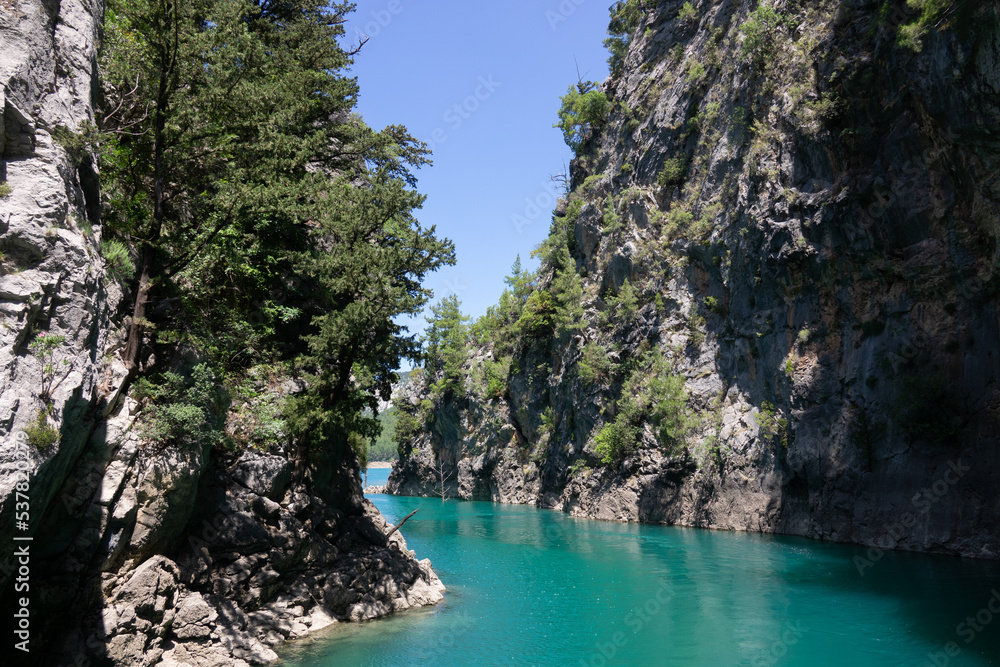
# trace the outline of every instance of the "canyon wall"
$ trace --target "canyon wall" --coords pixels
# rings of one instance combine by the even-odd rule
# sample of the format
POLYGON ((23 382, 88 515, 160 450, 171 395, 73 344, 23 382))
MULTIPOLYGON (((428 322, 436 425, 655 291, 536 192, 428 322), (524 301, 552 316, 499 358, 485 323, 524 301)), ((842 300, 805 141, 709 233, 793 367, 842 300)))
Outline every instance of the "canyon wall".
MULTIPOLYGON (((421 423, 389 480, 391 493, 440 495, 464 498, 539 505, 594 518, 793 534, 881 547, 995 558, 1000 554, 998 452, 1000 353, 997 258, 1000 223, 1000 12, 992 3, 952 2, 925 15, 904 2, 667 1, 642 3, 619 66, 600 88, 612 105, 607 119, 594 125, 571 167, 571 189, 554 213, 549 248, 565 243, 582 283, 582 320, 574 327, 535 328, 515 342, 501 391, 485 387, 486 368, 502 359, 498 345, 478 339, 471 349, 463 391, 442 398, 432 375, 407 387, 397 399, 421 423), (654 378, 682 377, 688 421, 682 437, 665 439, 657 432, 654 378), (629 421, 636 443, 621 460, 609 462, 598 450, 599 435, 631 405, 642 405, 646 417, 629 421)), ((559 302, 564 270, 545 260, 531 290, 559 302)))

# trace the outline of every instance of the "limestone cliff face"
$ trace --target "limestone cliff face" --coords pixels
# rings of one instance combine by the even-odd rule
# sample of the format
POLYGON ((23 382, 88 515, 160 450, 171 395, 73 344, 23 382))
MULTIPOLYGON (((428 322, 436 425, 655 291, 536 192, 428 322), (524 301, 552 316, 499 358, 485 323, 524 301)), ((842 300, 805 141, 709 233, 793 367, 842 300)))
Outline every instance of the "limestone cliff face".
MULTIPOLYGON (((56 139, 57 127, 75 131, 93 118, 92 94, 96 83, 96 43, 101 3, 74 0, 58 3, 25 0, 0 2, 0 152, 0 181, 5 181, 7 194, 0 198, 0 376, 0 469, 0 539, 10 544, 14 518, 13 469, 24 465, 31 474, 32 533, 80 454, 92 428, 93 415, 89 414, 106 373, 104 354, 110 348, 110 315, 120 298, 120 289, 106 278, 100 253, 100 194, 93 163, 74 160, 56 139), (18 447, 15 434, 35 422, 43 404, 41 397, 45 374, 52 377, 50 426, 61 429, 59 444, 41 451, 33 446, 18 447), (55 354, 53 373, 44 373, 45 361, 28 350, 29 342, 42 332, 65 337, 66 341, 55 354)), ((9 570, 0 567, 0 585, 5 584, 9 570)))
MULTIPOLYGON (((597 518, 786 533, 885 547, 989 557, 1000 556, 998 451, 1000 355, 996 264, 1000 224, 1000 13, 993 3, 952 2, 923 33, 919 52, 903 40, 920 18, 902 2, 840 0, 816 3, 763 2, 778 19, 752 44, 750 25, 763 21, 756 1, 691 2, 693 13, 673 0, 647 4, 619 71, 602 85, 614 109, 571 166, 575 198, 584 199, 577 215, 557 208, 554 229, 567 223, 570 248, 584 281, 585 326, 575 335, 552 336, 518 346, 505 397, 489 401, 470 385, 470 399, 436 406, 428 427, 414 438, 390 479, 390 490, 403 494, 438 494, 443 461, 448 495, 545 506, 597 518), (594 435, 612 416, 622 380, 583 382, 578 374, 585 343, 600 343, 615 363, 636 359, 647 349, 658 350, 682 376, 697 424, 680 447, 664 448, 646 424, 636 453, 619 466, 603 466, 594 453, 594 435), (603 325, 599 317, 627 281, 640 294, 638 313, 603 325)), ((426 384, 411 386, 403 398, 415 405, 428 396, 426 384)), ((473 369, 494 354, 488 345, 468 365, 473 369)))
POLYGON ((289 459, 278 453, 223 455, 206 450, 155 449, 143 443, 134 425, 142 405, 120 393, 125 373, 116 353, 122 348, 121 287, 106 274, 101 254, 100 181, 93 159, 73 145, 72 135, 92 119, 97 85, 97 42, 103 4, 98 0, 0 0, 0 451, 0 598, 7 638, 18 599, 27 596, 32 620, 27 652, 8 650, 3 664, 54 665, 245 665, 271 662, 278 644, 339 621, 363 620, 441 600, 443 588, 427 561, 419 562, 398 533, 387 541, 385 520, 362 496, 355 460, 324 472, 332 492, 323 500, 292 486, 289 459), (20 563, 13 559, 14 536, 30 537, 30 590, 14 589, 20 563), (28 346, 42 333, 65 338, 47 360, 28 346), (40 417, 58 434, 50 445, 27 436, 40 417), (15 510, 26 485, 30 512, 26 525, 15 523, 15 510))

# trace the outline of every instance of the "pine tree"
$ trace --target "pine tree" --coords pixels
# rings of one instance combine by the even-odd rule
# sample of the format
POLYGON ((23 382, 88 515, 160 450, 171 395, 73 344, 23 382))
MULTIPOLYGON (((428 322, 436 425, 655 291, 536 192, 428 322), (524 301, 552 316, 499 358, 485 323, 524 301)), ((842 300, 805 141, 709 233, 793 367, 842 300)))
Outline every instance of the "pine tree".
POLYGON ((431 374, 440 376, 434 386, 434 393, 440 396, 450 395, 459 396, 464 395, 463 381, 464 375, 462 368, 468 357, 468 328, 466 324, 469 318, 461 313, 461 305, 456 295, 443 298, 440 303, 431 308, 432 315, 427 320, 429 325, 426 334, 425 368, 431 374))
POLYGON ((341 462, 378 432, 377 398, 388 399, 400 359, 420 357, 420 344, 394 318, 420 312, 432 293, 421 284, 429 271, 454 262, 454 246, 418 224, 412 213, 423 204, 411 170, 428 163, 428 149, 397 125, 376 132, 353 113, 358 84, 344 72, 352 57, 337 44, 351 3, 314 0, 109 0, 100 66, 105 85, 100 122, 102 173, 109 206, 105 212, 106 232, 134 247, 139 257, 133 313, 123 358, 133 376, 142 369, 144 345, 155 323, 158 345, 170 345, 184 339, 209 355, 214 363, 238 367, 262 360, 293 360, 308 389, 288 402, 283 413, 293 440, 299 478, 319 457, 341 462), (182 312, 172 315, 149 304, 165 297, 177 297, 182 312))

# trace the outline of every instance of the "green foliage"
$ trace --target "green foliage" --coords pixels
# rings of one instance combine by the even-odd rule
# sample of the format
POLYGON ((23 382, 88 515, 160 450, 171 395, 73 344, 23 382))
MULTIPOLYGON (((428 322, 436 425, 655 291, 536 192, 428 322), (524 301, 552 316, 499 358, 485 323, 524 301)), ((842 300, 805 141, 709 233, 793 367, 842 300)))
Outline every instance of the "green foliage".
POLYGON ((45 409, 40 409, 35 418, 24 430, 24 432, 30 444, 40 451, 44 451, 58 442, 60 438, 60 431, 49 423, 47 417, 48 411, 45 409))
POLYGON ((461 305, 456 295, 443 298, 440 303, 431 307, 432 316, 427 319, 428 325, 425 335, 425 369, 430 377, 441 376, 432 385, 432 395, 437 396, 464 396, 464 373, 462 368, 468 358, 468 328, 466 324, 469 318, 461 313, 461 305))
POLYGON ((963 406, 952 391, 943 375, 937 372, 919 372, 905 375, 902 379, 896 404, 899 422, 905 432, 913 441, 924 440, 936 446, 945 446, 955 444, 960 433, 963 416, 963 406))
POLYGON ((488 308, 486 314, 477 320, 470 328, 471 338, 479 346, 492 345, 494 353, 502 357, 511 355, 520 335, 517 324, 529 296, 534 287, 536 276, 522 269, 519 255, 512 268, 511 275, 504 279, 508 287, 504 290, 496 304, 488 308))
POLYGON ((663 168, 657 177, 657 183, 661 186, 676 185, 682 182, 686 176, 687 166, 687 161, 685 157, 680 156, 666 160, 663 168))
POLYGON ((125 282, 131 280, 135 273, 135 266, 131 258, 127 247, 120 241, 115 239, 101 241, 101 252, 105 260, 108 273, 114 280, 125 282))
POLYGON ((706 308, 711 312, 719 315, 723 315, 725 310, 723 306, 716 297, 708 296, 703 299, 703 302, 706 308))
POLYGON ((581 194, 588 194, 592 192, 606 180, 603 174, 594 174, 585 178, 582 184, 579 186, 578 191, 581 194))
POLYGON ((497 400, 502 398, 506 393, 508 386, 508 378, 510 370, 511 359, 507 357, 498 361, 486 360, 484 369, 485 375, 485 395, 487 399, 497 400))
POLYGON ((689 332, 688 342, 687 343, 689 347, 698 347, 705 341, 707 323, 704 317, 698 313, 696 308, 692 307, 686 321, 686 326, 689 332))
POLYGON ((706 77, 707 71, 704 65, 699 61, 692 58, 687 64, 685 76, 688 83, 694 85, 700 84, 706 77))
POLYGON ((782 417, 772 402, 764 401, 761 405, 757 414, 757 420, 760 432, 764 436, 771 439, 776 439, 782 447, 787 449, 790 442, 790 424, 787 418, 782 417))
POLYGON ((673 374, 670 362, 657 351, 650 351, 637 365, 622 387, 622 393, 617 405, 617 413, 613 421, 604 425, 595 437, 595 450, 605 465, 617 465, 637 451, 643 423, 649 423, 653 429, 661 446, 673 452, 691 429, 693 420, 688 410, 684 377, 673 374))
POLYGON ((526 336, 533 338, 542 338, 552 333, 557 312, 556 302, 549 290, 536 290, 528 297, 516 326, 518 330, 526 336))
POLYGON ((611 18, 608 29, 609 37, 604 40, 604 45, 609 51, 608 63, 610 72, 614 74, 620 69, 624 61, 633 34, 640 24, 642 17, 642 2, 638 0, 619 0, 610 8, 611 18))
POLYGON ((221 386, 216 384, 215 377, 207 364, 198 364, 187 376, 168 371, 162 374, 159 382, 148 381, 141 386, 141 395, 149 398, 144 408, 139 429, 144 439, 160 447, 173 446, 186 449, 218 446, 225 442, 224 426, 226 413, 229 406, 229 396, 221 386))
POLYGON ((574 154, 579 155, 583 147, 595 132, 604 124, 611 109, 611 105, 604 92, 596 90, 597 82, 582 82, 570 86, 566 94, 561 97, 561 106, 558 112, 559 122, 553 126, 562 130, 565 143, 573 150, 574 154))
POLYGON ((616 324, 631 325, 637 317, 639 312, 638 293, 627 278, 619 290, 617 295, 609 294, 605 299, 607 307, 600 315, 599 320, 602 325, 616 324))
POLYGON ((595 452, 605 465, 618 465, 636 451, 638 444, 639 428, 635 425, 622 413, 616 420, 602 427, 595 437, 595 452))
POLYGON ((394 405, 379 413, 378 418, 381 430, 378 436, 371 444, 368 449, 368 460, 378 462, 385 462, 396 461, 398 457, 396 425, 401 412, 394 405))
POLYGON ((559 266, 555 268, 549 290, 554 297, 556 310, 554 319, 557 331, 560 335, 569 334, 576 331, 583 325, 584 313, 582 305, 583 295, 583 282, 581 276, 577 273, 575 262, 569 255, 567 249, 563 248, 558 252, 563 256, 559 266))
POLYGON ((654 374, 647 380, 651 406, 650 421, 656 429, 661 444, 672 447, 683 438, 691 428, 692 420, 687 410, 687 397, 685 389, 685 381, 682 376, 665 373, 662 368, 658 369, 654 366, 654 374))
POLYGON ((603 212, 604 226, 602 230, 602 234, 611 234, 622 229, 624 225, 623 224, 620 216, 616 211, 613 198, 609 198, 603 212))
POLYGON ((744 58, 756 64, 762 64, 772 53, 774 49, 777 35, 781 27, 789 24, 789 20, 782 14, 777 12, 771 7, 761 4, 751 13, 746 21, 739 27, 745 38, 741 47, 742 54, 744 58))
POLYGON ((798 332, 797 336, 797 340, 803 345, 808 343, 812 336, 811 331, 807 328, 803 328, 798 332))
POLYGON ((922 51, 923 47, 923 40, 932 25, 937 22, 942 13, 953 4, 953 0, 907 0, 907 4, 910 9, 920 12, 920 16, 915 20, 899 27, 896 40, 898 46, 909 50, 915 53, 922 51))
POLYGON ((590 471, 586 459, 580 458, 568 467, 568 478, 572 479, 582 474, 584 474, 590 471))
POLYGON ((592 341, 583 346, 581 359, 577 362, 577 372, 580 379, 588 383, 603 385, 610 380, 613 369, 612 364, 608 357, 608 350, 598 342, 592 341))
POLYGON ((674 202, 664 219, 664 223, 663 234, 665 238, 672 239, 681 235, 693 225, 695 219, 693 214, 688 207, 683 204, 674 202))
POLYGON ((13 188, 5 181, 0 181, 0 199, 8 197, 13 192, 13 188))
MULTIPOLYGON (((43 362, 43 370, 42 385, 38 396, 44 400, 50 399, 56 368, 54 357, 56 350, 66 341, 64 336, 40 332, 29 344, 29 350, 43 362)), ((65 359, 64 364, 69 363, 65 359)))
MULTIPOLYGON (((308 389, 287 399, 281 413, 299 461, 309 463, 317 452, 348 461, 380 428, 374 416, 379 398, 388 398, 401 358, 419 359, 420 343, 396 322, 399 315, 420 313, 432 293, 422 285, 427 273, 454 261, 454 247, 419 224, 412 213, 424 203, 410 171, 428 162, 428 149, 398 125, 376 132, 352 112, 357 96, 357 81, 349 75, 350 57, 339 45, 350 4, 292 0, 277 5, 246 0, 207 0, 197 3, 172 3, 161 0, 108 0, 99 68, 104 88, 98 117, 102 189, 109 203, 103 212, 106 235, 136 249, 138 282, 124 361, 135 369, 138 346, 151 324, 157 325, 157 346, 190 345, 221 372, 235 377, 259 362, 295 360, 294 371, 308 389), (145 304, 168 296, 179 305, 172 314, 145 314, 145 304)), ((152 433, 163 442, 182 440, 176 425, 199 421, 198 405, 179 396, 175 410, 168 395, 151 412, 159 423, 152 433)))
POLYGON ((690 1, 686 1, 681 8, 678 13, 677 19, 682 23, 689 24, 694 23, 698 18, 698 14, 690 1))

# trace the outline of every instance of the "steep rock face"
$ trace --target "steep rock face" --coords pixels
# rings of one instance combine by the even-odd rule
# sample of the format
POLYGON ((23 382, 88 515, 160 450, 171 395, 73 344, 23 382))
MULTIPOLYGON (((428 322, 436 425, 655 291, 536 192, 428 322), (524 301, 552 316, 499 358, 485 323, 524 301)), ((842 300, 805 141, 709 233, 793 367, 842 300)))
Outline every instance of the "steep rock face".
MULTIPOLYGON (((390 491, 407 494, 440 493, 442 462, 447 494, 461 497, 534 504, 598 518, 787 533, 887 547, 989 557, 1000 556, 997 441, 1000 367, 996 260, 1000 227, 1000 87, 1000 20, 996 6, 955 1, 925 31, 919 53, 903 42, 920 17, 903 2, 841 1, 806 3, 692 2, 693 16, 677 1, 647 3, 620 70, 602 85, 614 109, 572 165, 573 195, 555 211, 553 235, 565 235, 583 281, 584 325, 578 331, 535 338, 517 347, 504 398, 489 401, 470 379, 468 400, 439 404, 390 477, 390 491), (604 466, 594 452, 594 435, 614 416, 625 372, 611 371, 612 379, 583 381, 578 370, 586 343, 600 343, 614 367, 637 362, 648 349, 662 355, 682 377, 696 424, 677 447, 658 441, 650 424, 640 426, 639 449, 619 466, 604 466), (608 309, 627 281, 640 295, 635 313, 608 309)), ((467 366, 472 372, 495 351, 486 345, 467 366)), ((414 406, 431 394, 413 386, 414 406)))
MULTIPOLYGON (((96 65, 96 40, 101 10, 100 2, 69 0, 59 3, 22 0, 4 2, 0 8, 0 152, 0 178, 8 194, 0 198, 0 322, 0 429, 4 437, 0 450, 0 467, 26 469, 30 476, 31 533, 79 457, 92 427, 91 409, 101 382, 112 379, 103 357, 110 346, 110 317, 122 292, 104 276, 100 254, 99 190, 93 163, 72 158, 55 137, 59 127, 74 132, 93 118, 92 95, 96 65), (43 450, 14 436, 36 421, 43 408, 42 388, 51 389, 50 427, 60 430, 59 443, 43 450), (53 370, 45 372, 46 361, 29 351, 29 343, 41 332, 66 337, 53 357, 53 370)), ((0 475, 0 538, 9 544, 14 525, 14 474, 0 475)), ((0 588, 6 583, 9 568, 0 568, 0 588)))

